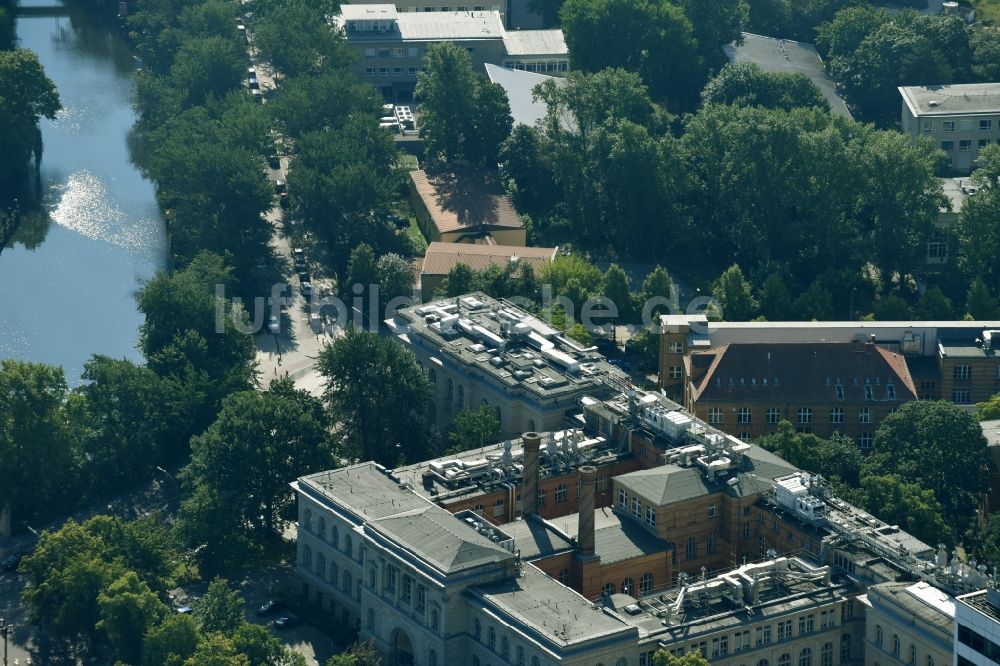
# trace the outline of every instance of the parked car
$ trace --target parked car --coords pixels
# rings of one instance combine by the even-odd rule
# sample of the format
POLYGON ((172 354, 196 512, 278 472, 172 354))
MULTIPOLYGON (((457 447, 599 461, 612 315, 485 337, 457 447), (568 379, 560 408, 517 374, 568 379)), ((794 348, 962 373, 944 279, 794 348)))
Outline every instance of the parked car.
POLYGON ((268 156, 267 161, 269 167, 276 170, 280 168, 280 160, 277 154, 273 154, 268 156))
POLYGON ((0 562, 0 568, 4 572, 11 572, 16 571, 21 561, 28 553, 23 551, 19 551, 12 554, 5 558, 1 564, 0 562))
POLYGON ((313 331, 317 333, 322 331, 323 327, 323 321, 318 313, 311 313, 309 320, 310 326, 313 331))
POLYGON ((298 274, 298 278, 300 282, 307 283, 311 283, 311 278, 309 273, 305 271, 300 271, 298 274))
POLYGON ((632 369, 631 363, 624 359, 610 359, 608 362, 609 364, 622 370, 627 372, 632 369))
POLYGON ((268 616, 281 610, 281 603, 273 600, 268 600, 256 610, 256 615, 262 617, 268 616))
POLYGON ((312 287, 311 283, 307 282, 302 282, 300 285, 300 290, 303 296, 308 297, 312 296, 312 287))
POLYGON ((278 317, 274 315, 270 315, 268 322, 268 329, 271 334, 276 334, 280 332, 280 322, 278 317))
POLYGON ((406 229, 409 225, 409 220, 401 216, 394 214, 389 214, 386 218, 387 220, 399 229, 406 229))
POLYGON ((179 614, 188 614, 193 612, 193 608, 189 606, 182 606, 184 607, 177 608, 176 611, 179 614))
POLYGON ((281 194, 279 193, 287 192, 287 186, 284 180, 276 180, 274 186, 275 192, 281 194))
POLYGON ((289 202, 289 196, 287 191, 279 192, 279 204, 282 209, 287 209, 289 202))
POLYGON ((294 626, 299 623, 298 617, 289 613, 290 614, 283 615, 275 619, 273 623, 275 628, 286 628, 294 626))

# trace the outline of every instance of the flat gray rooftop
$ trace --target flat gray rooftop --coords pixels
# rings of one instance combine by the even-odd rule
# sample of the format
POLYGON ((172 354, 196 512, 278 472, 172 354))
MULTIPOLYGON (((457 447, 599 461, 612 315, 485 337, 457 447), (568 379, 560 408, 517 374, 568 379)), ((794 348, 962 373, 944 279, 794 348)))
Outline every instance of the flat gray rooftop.
POLYGON ((617 637, 623 641, 635 641, 636 630, 625 622, 594 607, 591 602, 569 588, 562 585, 530 564, 524 564, 522 575, 511 580, 470 589, 468 594, 482 600, 487 610, 511 619, 513 624, 535 633, 543 640, 559 648, 598 639, 611 640, 617 637))
POLYGON ((914 116, 938 116, 961 115, 994 114, 1000 113, 1000 83, 978 83, 934 86, 907 86, 898 88, 903 99, 914 116))
POLYGON ((563 33, 560 29, 552 29, 548 30, 517 30, 504 32, 504 43, 507 54, 511 56, 556 55, 568 55, 568 50, 563 33))
POLYGON ((814 46, 804 43, 747 33, 743 33, 743 43, 739 45, 733 44, 724 45, 723 49, 729 60, 734 62, 747 61, 753 62, 765 71, 775 73, 800 73, 805 75, 817 86, 829 103, 832 113, 849 118, 852 117, 844 101, 838 93, 834 82, 826 73, 823 62, 814 46))
POLYGON ((593 348, 588 348, 573 341, 540 319, 509 303, 495 300, 479 292, 459 298, 440 300, 399 310, 394 320, 388 322, 405 343, 421 346, 426 354, 436 354, 444 361, 487 376, 505 391, 518 392, 543 399, 586 394, 600 397, 611 393, 604 380, 608 376, 625 383, 629 379, 593 348))
POLYGON ((533 91, 536 86, 545 81, 552 80, 558 85, 564 85, 566 80, 562 78, 549 76, 537 73, 510 69, 487 63, 485 67, 487 75, 491 81, 503 87, 507 94, 511 109, 511 114, 515 125, 522 124, 534 127, 538 121, 546 117, 548 109, 544 101, 534 99, 533 91))

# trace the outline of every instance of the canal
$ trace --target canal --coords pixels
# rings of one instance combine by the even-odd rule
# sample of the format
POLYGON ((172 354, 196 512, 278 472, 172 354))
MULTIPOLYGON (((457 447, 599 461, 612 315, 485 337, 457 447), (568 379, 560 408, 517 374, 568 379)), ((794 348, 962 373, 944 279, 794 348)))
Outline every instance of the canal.
MULTIPOLYGON (((18 46, 34 50, 59 91, 63 107, 55 121, 42 120, 44 151, 41 167, 41 209, 25 214, 12 245, 0 251, 0 359, 12 358, 63 365, 70 386, 79 384, 84 362, 94 353, 123 358, 140 359, 136 346, 142 317, 136 307, 136 293, 141 284, 166 264, 166 234, 154 197, 154 188, 133 162, 129 145, 130 131, 137 116, 132 108, 134 62, 112 19, 104 22, 75 6, 23 15, 17 21, 18 46)), ((58 0, 20 0, 23 8, 51 8, 59 6, 58 0)))

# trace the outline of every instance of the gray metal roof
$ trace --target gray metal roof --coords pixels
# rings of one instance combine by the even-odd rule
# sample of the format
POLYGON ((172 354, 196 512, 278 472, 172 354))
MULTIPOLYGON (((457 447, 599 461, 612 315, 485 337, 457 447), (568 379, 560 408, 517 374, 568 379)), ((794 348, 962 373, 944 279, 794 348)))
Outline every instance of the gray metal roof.
POLYGON ((934 116, 996 114, 1000 113, 1000 83, 977 83, 975 84, 965 84, 930 86, 906 86, 897 88, 913 116, 934 116))
POLYGON ((568 50, 563 33, 560 29, 552 29, 548 30, 519 30, 504 32, 504 43, 507 54, 511 56, 542 55, 568 55, 568 50))
POLYGON ((423 41, 442 40, 469 40, 498 39, 504 36, 504 28, 498 11, 459 12, 405 12, 398 15, 397 24, 402 39, 423 41))
MULTIPOLYGON (((625 561, 651 554, 669 550, 670 546, 667 542, 657 537, 636 521, 629 517, 620 515, 610 508, 604 507, 595 509, 595 553, 600 556, 602 565, 625 561)), ((574 539, 578 537, 578 527, 579 513, 574 513, 567 516, 549 520, 550 524, 566 535, 574 539)), ((547 535, 536 531, 529 536, 535 540, 533 545, 529 543, 533 550, 545 551, 541 539, 545 539, 558 546, 563 540, 556 531, 550 529, 547 535)), ((524 553, 525 541, 520 539, 518 545, 524 553)), ((555 554, 560 550, 554 549, 549 554, 555 554)))
POLYGON ((533 91, 536 86, 545 81, 552 80, 558 85, 565 85, 565 79, 532 72, 510 69, 487 63, 485 67, 487 75, 491 81, 503 87, 507 94, 515 126, 521 124, 533 126, 547 115, 547 106, 543 101, 534 99, 533 91))
POLYGON ((299 478, 299 484, 313 490, 340 508, 353 513, 363 520, 365 530, 371 530, 394 542, 443 573, 447 574, 513 559, 513 554, 482 535, 446 510, 417 495, 388 475, 387 471, 374 463, 369 462, 299 478))
POLYGON ((470 589, 468 593, 484 604, 488 611, 510 618, 510 623, 523 628, 558 650, 593 640, 613 640, 617 638, 624 642, 634 643, 637 635, 636 629, 618 618, 593 607, 592 603, 571 589, 562 585, 530 564, 525 564, 521 576, 510 580, 470 589))
POLYGON ((723 50, 731 62, 751 61, 765 71, 775 73, 800 73, 806 75, 819 89, 830 105, 831 112, 848 118, 852 117, 843 99, 839 96, 834 81, 827 75, 821 58, 813 45, 804 43, 747 33, 743 33, 743 43, 739 45, 733 44, 724 45, 723 50))
POLYGON ((340 15, 343 20, 391 20, 397 18, 397 11, 394 5, 390 4, 345 4, 340 5, 340 15))
POLYGON ((925 582, 887 582, 870 586, 868 590, 868 600, 875 605, 882 599, 896 604, 921 620, 927 626, 935 628, 950 637, 954 622, 955 610, 955 598, 925 582))

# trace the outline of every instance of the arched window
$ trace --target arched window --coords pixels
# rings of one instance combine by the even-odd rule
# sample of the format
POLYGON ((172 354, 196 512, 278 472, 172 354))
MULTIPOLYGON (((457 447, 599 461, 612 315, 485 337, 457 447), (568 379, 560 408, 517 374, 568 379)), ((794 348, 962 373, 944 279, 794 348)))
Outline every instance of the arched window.
POLYGON ((338 572, 338 568, 336 562, 331 560, 329 567, 329 571, 327 580, 335 586, 338 581, 339 577, 338 572))
POLYGON ((880 647, 882 646, 883 642, 883 630, 881 625, 876 625, 876 629, 875 644, 880 647))
POLYGON ((435 369, 429 367, 428 372, 429 381, 432 386, 436 387, 437 379, 437 375, 435 369))
POLYGON ((626 657, 622 657, 617 660, 616 665, 617 666, 628 666, 628 661, 626 657))
POLYGON ((501 658, 507 659, 509 655, 509 642, 507 637, 503 636, 501 639, 501 658))
POLYGON ((563 568, 559 570, 558 578, 560 583, 566 586, 570 586, 571 574, 571 570, 568 568, 563 568))
POLYGON ((351 590, 352 584, 352 577, 349 571, 345 570, 343 573, 342 586, 343 590, 349 595, 351 590))
POLYGON ((303 546, 302 553, 302 566, 304 569, 311 570, 312 566, 312 554, 311 547, 307 544, 303 546))
POLYGON ((474 621, 474 635, 475 639, 480 640, 481 638, 481 622, 477 617, 474 621))
POLYGON ((686 548, 686 559, 689 560, 695 559, 697 556, 697 541, 696 537, 692 536, 688 538, 686 548))
MULTIPOLYGON (((846 633, 841 636, 840 645, 840 662, 846 662, 851 660, 851 635, 846 633)), ((927 665, 929 666, 933 666, 932 662, 927 665)))
POLYGON ((331 527, 331 542, 336 548, 340 548, 339 528, 335 523, 331 527))
POLYGON ((515 662, 515 666, 524 666, 525 661, 524 660, 524 650, 522 646, 517 646, 515 651, 516 657, 515 662))
POLYGON ((612 582, 608 582, 603 586, 602 591, 602 596, 609 596, 615 594, 615 584, 612 582))
POLYGON ((487 644, 490 649, 495 651, 496 647, 496 636, 495 629, 491 626, 489 626, 487 634, 487 644))
POLYGON ((436 651, 432 649, 433 650, 429 650, 428 657, 428 662, 429 666, 438 666, 438 662, 437 655, 436 651))
POLYGON ((312 531, 312 513, 311 509, 305 509, 303 516, 303 528, 307 531, 312 531))
POLYGON ((317 554, 316 563, 316 572, 320 577, 324 577, 326 573, 326 562, 325 555, 321 552, 317 554))
POLYGON ((640 579, 640 583, 639 590, 640 594, 648 594, 652 592, 654 579, 652 573, 644 573, 640 579))
POLYGON ((318 519, 318 525, 317 532, 321 539, 326 539, 326 522, 324 517, 320 516, 318 519))
POLYGON ((471 662, 472 666, 480 666, 480 660, 478 656, 476 655, 472 655, 472 657, 471 662))
POLYGON ((539 660, 537 656, 532 656, 531 662, 531 666, 539 666, 539 660))
POLYGON ((376 570, 374 566, 369 568, 368 577, 368 586, 373 589, 376 587, 376 570))
POLYGON ((369 608, 367 612, 367 622, 369 628, 373 629, 375 624, 375 613, 374 609, 369 608))
POLYGON ((807 647, 802 649, 800 653, 799 660, 799 666, 811 666, 811 648, 807 647))
POLYGON ((833 662, 833 642, 827 642, 822 646, 821 653, 821 662, 822 666, 832 666, 833 662))
POLYGON ((756 666, 769 666, 769 660, 767 659, 759 659, 756 666))
POLYGON ((933 658, 929 653, 926 658, 926 666, 935 666, 935 663, 933 658))
POLYGON ((777 662, 778 666, 791 666, 791 654, 786 652, 780 655, 777 662))
POLYGON ((345 534, 345 546, 344 548, 346 553, 353 559, 354 555, 353 554, 353 547, 352 538, 350 534, 345 534))
POLYGON ((630 577, 628 577, 623 580, 622 585, 622 594, 634 595, 634 580, 630 577))
POLYGON ((900 642, 899 638, 897 634, 893 634, 892 654, 899 657, 900 651, 900 642))

